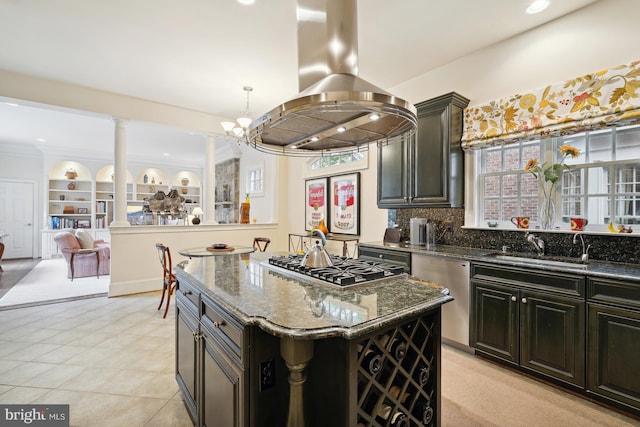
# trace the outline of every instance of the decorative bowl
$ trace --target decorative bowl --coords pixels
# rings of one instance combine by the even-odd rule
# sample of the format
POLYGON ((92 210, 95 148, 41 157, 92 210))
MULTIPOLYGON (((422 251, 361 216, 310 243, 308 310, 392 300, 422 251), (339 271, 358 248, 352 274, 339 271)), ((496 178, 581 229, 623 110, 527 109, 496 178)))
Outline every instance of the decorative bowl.
POLYGON ((211 245, 212 248, 217 249, 225 249, 227 246, 227 244, 221 243, 215 243, 211 245))

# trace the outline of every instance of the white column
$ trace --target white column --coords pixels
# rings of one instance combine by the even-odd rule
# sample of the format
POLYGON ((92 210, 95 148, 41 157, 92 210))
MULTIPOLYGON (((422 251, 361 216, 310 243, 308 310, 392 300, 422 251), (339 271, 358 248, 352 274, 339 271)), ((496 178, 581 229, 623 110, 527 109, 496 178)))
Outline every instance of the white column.
POLYGON ((207 136, 206 156, 205 163, 203 187, 203 191, 204 195, 202 203, 202 208, 204 212, 204 224, 217 224, 215 217, 215 194, 216 182, 215 171, 216 139, 212 133, 207 136))
POLYGON ((126 172, 127 168, 126 161, 126 128, 127 120, 120 118, 114 118, 115 126, 114 159, 115 180, 114 183, 114 219, 110 225, 115 226, 130 226, 126 214, 127 203, 126 196, 126 181, 127 177, 126 172))

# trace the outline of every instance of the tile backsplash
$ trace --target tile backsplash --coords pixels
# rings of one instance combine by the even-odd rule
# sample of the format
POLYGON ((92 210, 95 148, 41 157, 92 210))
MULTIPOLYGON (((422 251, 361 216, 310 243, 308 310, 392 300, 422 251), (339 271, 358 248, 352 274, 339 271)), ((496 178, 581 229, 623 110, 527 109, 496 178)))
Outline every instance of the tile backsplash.
MULTIPOLYGON (((525 231, 516 229, 510 230, 498 229, 494 230, 476 229, 465 229, 461 228, 464 224, 464 208, 407 208, 407 209, 389 209, 389 221, 396 224, 403 229, 402 240, 409 240, 409 226, 411 218, 425 218, 437 224, 437 244, 499 250, 505 245, 509 247, 509 251, 518 252, 531 252, 533 248, 525 239, 525 231), (445 231, 445 225, 448 221, 453 224, 453 232, 445 231)), ((590 259, 605 261, 631 263, 635 264, 640 263, 640 240, 636 237, 621 235, 611 235, 591 234, 586 230, 582 233, 586 244, 592 245, 589 251, 590 259)), ((567 231, 563 233, 533 229, 529 231, 541 236, 546 243, 546 254, 553 255, 579 257, 582 252, 582 246, 580 242, 572 244, 574 233, 567 231)))

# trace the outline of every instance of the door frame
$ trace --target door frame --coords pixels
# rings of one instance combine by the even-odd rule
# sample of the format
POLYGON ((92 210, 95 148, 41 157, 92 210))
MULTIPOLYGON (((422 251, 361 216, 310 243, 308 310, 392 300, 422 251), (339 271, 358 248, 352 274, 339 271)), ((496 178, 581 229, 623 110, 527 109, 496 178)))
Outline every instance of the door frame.
POLYGON ((31 257, 32 259, 40 257, 40 249, 39 238, 41 226, 40 225, 40 220, 39 189, 38 180, 23 179, 5 178, 0 177, 0 183, 11 183, 30 184, 33 186, 32 203, 32 216, 31 221, 33 230, 32 241, 32 250, 31 257))

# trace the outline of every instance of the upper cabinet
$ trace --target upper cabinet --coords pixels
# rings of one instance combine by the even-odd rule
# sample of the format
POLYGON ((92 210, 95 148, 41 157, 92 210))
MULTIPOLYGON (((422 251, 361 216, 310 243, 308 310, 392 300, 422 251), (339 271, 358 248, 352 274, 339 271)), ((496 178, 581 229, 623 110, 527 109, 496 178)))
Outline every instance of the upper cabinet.
POLYGON ((430 207, 462 207, 464 194, 463 182, 464 176, 463 152, 460 145, 463 127, 463 109, 468 105, 469 100, 453 92, 448 94, 417 104, 418 127, 416 135, 387 144, 378 144, 378 180, 377 199, 379 208, 430 207))

